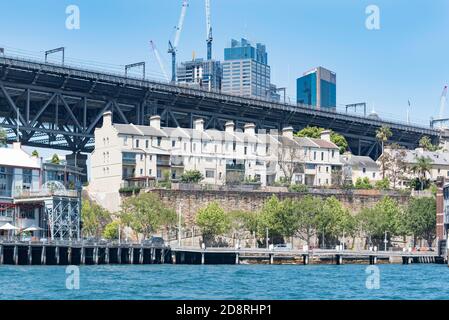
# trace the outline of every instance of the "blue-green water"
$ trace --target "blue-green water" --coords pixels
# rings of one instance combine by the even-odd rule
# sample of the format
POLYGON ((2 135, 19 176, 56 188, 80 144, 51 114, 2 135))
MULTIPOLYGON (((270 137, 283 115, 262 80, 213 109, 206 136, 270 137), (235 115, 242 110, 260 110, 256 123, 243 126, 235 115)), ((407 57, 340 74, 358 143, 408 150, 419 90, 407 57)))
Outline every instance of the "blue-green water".
POLYGON ((366 283, 369 276, 366 272, 367 265, 344 265, 340 266, 328 265, 225 265, 217 266, 186 265, 84 266, 80 267, 80 290, 67 290, 66 285, 66 268, 61 266, 0 266, 0 299, 189 299, 351 299, 449 299, 449 269, 446 265, 416 264, 414 265, 379 265, 379 289, 368 289, 366 283))

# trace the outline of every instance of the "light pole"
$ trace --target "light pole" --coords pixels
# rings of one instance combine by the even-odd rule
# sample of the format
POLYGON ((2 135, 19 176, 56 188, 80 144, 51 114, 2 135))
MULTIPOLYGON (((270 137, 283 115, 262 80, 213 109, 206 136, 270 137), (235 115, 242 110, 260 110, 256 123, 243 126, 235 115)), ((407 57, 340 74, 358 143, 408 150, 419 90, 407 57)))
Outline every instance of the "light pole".
POLYGON ((384 242, 384 251, 387 251, 387 245, 388 241, 387 238, 387 231, 385 231, 384 242))
POLYGON ((269 246, 268 242, 269 240, 269 232, 267 227, 266 229, 266 247, 268 250, 269 246))

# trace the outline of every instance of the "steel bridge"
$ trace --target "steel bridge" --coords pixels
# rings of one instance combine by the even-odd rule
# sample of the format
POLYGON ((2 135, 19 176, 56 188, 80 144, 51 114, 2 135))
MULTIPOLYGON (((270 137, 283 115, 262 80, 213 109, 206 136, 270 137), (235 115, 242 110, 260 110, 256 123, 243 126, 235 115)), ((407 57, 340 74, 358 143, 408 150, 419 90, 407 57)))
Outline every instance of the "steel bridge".
POLYGON ((103 113, 109 110, 113 112, 114 122, 121 123, 147 124, 149 115, 160 115, 164 126, 192 127, 193 121, 200 117, 205 119, 205 127, 222 130, 226 121, 233 120, 240 129, 247 122, 254 122, 259 129, 280 129, 288 125, 294 126, 295 131, 310 125, 328 128, 344 135, 348 140, 352 153, 360 155, 369 155, 375 158, 380 154, 380 148, 375 136, 376 129, 385 124, 394 132, 390 140, 408 148, 416 147, 420 138, 426 134, 435 142, 440 138, 440 131, 431 127, 413 125, 337 112, 320 110, 309 106, 280 103, 213 92, 176 85, 128 77, 121 75, 10 57, 0 57, 0 125, 8 129, 8 139, 15 140, 19 133, 23 145, 66 150, 77 152, 92 152, 94 145, 94 129, 101 124, 103 113))

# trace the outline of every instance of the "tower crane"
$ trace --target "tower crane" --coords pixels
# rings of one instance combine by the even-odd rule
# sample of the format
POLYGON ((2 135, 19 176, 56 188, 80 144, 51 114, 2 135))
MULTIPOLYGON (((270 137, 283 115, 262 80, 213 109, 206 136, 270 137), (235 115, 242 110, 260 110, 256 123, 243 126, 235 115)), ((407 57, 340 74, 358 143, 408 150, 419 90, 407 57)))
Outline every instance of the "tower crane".
POLYGON ((169 47, 168 51, 172 56, 172 82, 176 82, 176 58, 177 48, 179 43, 180 37, 182 30, 186 13, 188 5, 188 0, 183 0, 181 14, 176 28, 176 32, 173 44, 169 40, 169 47))
POLYGON ((151 39, 150 43, 152 50, 160 67, 166 81, 169 81, 169 78, 166 71, 160 55, 159 52, 156 47, 153 41, 151 39))
POLYGON ((210 8, 210 0, 205 0, 206 18, 206 32, 208 37, 207 38, 207 60, 211 60, 212 58, 212 43, 213 39, 212 34, 211 17, 210 8))
POLYGON ((446 85, 443 89, 443 90, 440 101, 439 119, 443 119, 444 115, 445 108, 447 96, 448 86, 446 85))

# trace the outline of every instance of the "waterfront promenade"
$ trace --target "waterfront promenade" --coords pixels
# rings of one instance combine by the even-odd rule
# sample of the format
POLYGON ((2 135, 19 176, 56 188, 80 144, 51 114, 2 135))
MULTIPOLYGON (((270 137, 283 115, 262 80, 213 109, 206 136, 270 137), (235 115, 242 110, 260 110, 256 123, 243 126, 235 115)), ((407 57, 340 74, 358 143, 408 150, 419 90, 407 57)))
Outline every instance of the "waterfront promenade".
POLYGON ((88 265, 111 264, 239 264, 254 263, 277 264, 319 264, 324 263, 341 265, 347 263, 366 263, 370 264, 385 263, 401 263, 405 264, 418 263, 444 263, 444 258, 439 256, 437 252, 430 251, 426 252, 393 251, 353 250, 326 250, 322 249, 304 250, 270 249, 258 248, 254 249, 244 248, 209 248, 160 246, 130 243, 104 242, 89 242, 81 241, 77 242, 59 241, 50 243, 30 242, 0 242, 0 264, 19 265, 88 265))

